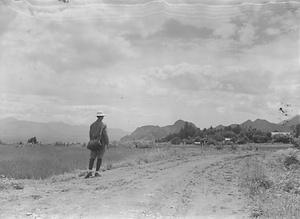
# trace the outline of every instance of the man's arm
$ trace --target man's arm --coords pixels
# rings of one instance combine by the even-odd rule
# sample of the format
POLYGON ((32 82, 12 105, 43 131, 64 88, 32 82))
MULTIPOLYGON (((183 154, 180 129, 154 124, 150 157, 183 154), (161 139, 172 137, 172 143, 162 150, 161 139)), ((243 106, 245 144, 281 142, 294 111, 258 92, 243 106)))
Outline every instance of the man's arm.
POLYGON ((107 148, 109 144, 109 140, 107 132, 107 127, 105 124, 105 128, 104 126, 102 133, 103 144, 104 144, 107 148))
POLYGON ((92 131, 92 127, 91 125, 89 131, 89 135, 90 141, 92 138, 92 133, 91 129, 92 131))

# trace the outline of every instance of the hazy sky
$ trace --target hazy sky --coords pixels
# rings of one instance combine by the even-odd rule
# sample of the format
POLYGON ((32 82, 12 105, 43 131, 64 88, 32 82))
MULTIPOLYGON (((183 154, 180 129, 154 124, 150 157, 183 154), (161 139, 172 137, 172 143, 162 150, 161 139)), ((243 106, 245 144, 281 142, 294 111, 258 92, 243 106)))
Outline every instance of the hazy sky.
POLYGON ((254 1, 213 1, 189 0, 123 1, 69 0, 68 4, 56 0, 0 0, 0 57, 1 101, 0 116, 41 122, 62 121, 71 124, 89 124, 95 120, 94 113, 101 108, 108 114, 104 121, 111 127, 131 131, 143 125, 157 125, 162 126, 173 124, 176 120, 181 119, 193 122, 200 128, 244 122, 248 119, 254 120, 258 118, 266 119, 272 122, 279 122, 283 117, 278 108, 282 107, 292 115, 299 113, 300 79, 300 41, 299 22, 300 4, 295 2, 286 3, 254 1))

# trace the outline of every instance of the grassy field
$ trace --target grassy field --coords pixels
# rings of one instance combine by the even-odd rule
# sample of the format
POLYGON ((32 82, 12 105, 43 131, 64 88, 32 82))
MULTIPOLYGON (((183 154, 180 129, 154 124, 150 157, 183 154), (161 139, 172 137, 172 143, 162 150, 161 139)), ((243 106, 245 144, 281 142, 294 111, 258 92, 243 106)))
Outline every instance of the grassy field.
MULTIPOLYGON (((23 147, 19 148, 11 145, 1 145, 0 148, 1 151, 0 156, 0 175, 10 178, 21 179, 44 179, 51 176, 73 171, 78 169, 82 170, 86 170, 89 162, 89 150, 81 147, 57 147, 49 145, 50 146, 41 146, 23 147)), ((103 168, 112 168, 112 165, 130 159, 146 152, 147 151, 142 149, 122 148, 109 148, 106 152, 103 161, 103 168)))
POLYGON ((296 149, 290 148, 288 149, 269 152, 264 152, 257 156, 246 159, 241 172, 241 186, 247 189, 247 193, 252 200, 254 204, 252 216, 254 218, 290 219, 300 219, 300 151, 296 149))
MULTIPOLYGON (((54 175, 69 173, 76 170, 86 170, 88 165, 89 157, 89 150, 81 147, 64 147, 49 145, 28 146, 24 147, 17 147, 13 145, 0 145, 0 176, 8 178, 21 179, 44 179, 54 175)), ((114 147, 110 148, 106 151, 101 169, 106 170, 112 169, 124 166, 134 166, 142 163, 146 163, 175 156, 183 156, 186 154, 199 153, 204 154, 211 153, 212 147, 208 146, 184 145, 180 146, 160 145, 156 145, 156 147, 145 148, 123 147, 114 147)), ((217 150, 212 153, 223 153, 227 149, 222 149, 221 151, 217 150)))
MULTIPOLYGON (((57 147, 52 145, 44 146, 18 147, 11 145, 0 145, 0 174, 2 177, 18 179, 44 179, 52 176, 71 172, 77 170, 87 170, 89 159, 89 155, 90 151, 85 148, 79 147, 57 147)), ((146 163, 163 159, 173 156, 179 156, 184 154, 184 149, 156 148, 152 148, 144 149, 120 147, 122 148, 110 148, 106 151, 103 159, 102 170, 107 170, 125 166, 133 166, 142 163, 146 163)))

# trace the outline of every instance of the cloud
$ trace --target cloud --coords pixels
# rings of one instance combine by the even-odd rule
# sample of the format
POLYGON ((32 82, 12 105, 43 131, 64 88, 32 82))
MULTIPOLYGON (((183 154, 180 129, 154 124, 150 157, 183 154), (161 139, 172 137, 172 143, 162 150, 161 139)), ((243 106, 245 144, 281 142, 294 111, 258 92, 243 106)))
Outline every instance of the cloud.
POLYGON ((175 19, 168 19, 162 26, 160 30, 159 30, 150 37, 153 38, 160 38, 181 39, 202 38, 207 38, 211 36, 212 32, 213 31, 205 27, 201 27, 201 28, 193 26, 194 25, 189 25, 181 23, 179 20, 175 19))
POLYGON ((94 26, 92 26, 84 21, 75 23, 77 24, 70 23, 46 22, 38 22, 37 24, 32 20, 25 18, 19 17, 13 21, 2 40, 2 44, 0 49, 4 52, 3 56, 12 56, 9 58, 18 57, 18 62, 41 63, 46 65, 51 69, 58 73, 63 73, 68 71, 84 73, 83 71, 92 68, 104 68, 128 59, 137 58, 139 54, 126 39, 120 36, 111 34, 94 26))
POLYGON ((251 24, 248 23, 246 24, 238 31, 239 35, 240 42, 243 44, 247 45, 251 45, 255 39, 256 38, 255 34, 256 36, 256 28, 251 24))
POLYGON ((170 91, 167 89, 163 87, 158 86, 155 86, 151 87, 148 91, 147 89, 147 94, 150 94, 152 96, 157 96, 168 95, 170 91))
POLYGON ((57 72, 74 71, 79 71, 90 68, 103 68, 127 59, 128 58, 134 58, 138 56, 135 50, 131 47, 130 43, 123 38, 118 36, 112 36, 92 27, 88 28, 81 24, 66 33, 64 30, 69 30, 70 28, 66 26, 61 27, 64 34, 57 35, 53 34, 49 30, 46 30, 50 36, 38 42, 36 46, 36 50, 25 55, 32 61, 40 61, 47 64, 57 72), (44 49, 43 45, 54 45, 49 49, 44 49), (39 53, 41 49, 44 53, 39 53))
MULTIPOLYGON (((298 10, 298 12, 292 13, 288 8, 282 9, 281 7, 281 10, 275 10, 274 9, 273 14, 269 21, 271 25, 272 24, 275 25, 281 29, 282 29, 282 31, 286 32, 298 30, 299 26, 299 21, 300 15, 298 10)), ((298 5, 298 9, 299 11, 299 6, 298 5)), ((295 6, 297 6, 296 4, 295 6)))
POLYGON ((161 68, 151 68, 146 71, 149 77, 155 80, 155 83, 159 83, 161 86, 166 85, 175 89, 182 90, 196 91, 203 90, 221 90, 229 92, 243 93, 248 94, 259 95, 263 93, 270 93, 270 86, 272 82, 272 73, 260 70, 256 68, 248 68, 236 66, 229 66, 222 69, 211 66, 201 66, 182 63, 182 64, 171 66, 165 66, 161 68))
POLYGON ((190 90, 211 89, 217 85, 211 78, 213 78, 213 72, 210 66, 203 66, 203 67, 186 63, 181 63, 181 64, 170 66, 172 65, 168 65, 161 67, 163 68, 155 67, 151 68, 146 71, 148 76, 156 81, 162 84, 168 85, 177 89, 190 90))
POLYGON ((10 23, 15 19, 16 15, 16 13, 9 9, 5 7, 2 7, 1 5, 0 10, 0 35, 6 32, 9 27, 10 23))
POLYGON ((280 33, 280 29, 276 28, 269 28, 265 30, 266 34, 271 36, 275 35, 279 35, 280 33))
POLYGON ((219 36, 222 38, 229 38, 233 36, 236 32, 237 28, 236 24, 230 23, 226 23, 222 25, 221 25, 214 30, 214 35, 219 36))
POLYGON ((228 90, 233 92, 249 94, 258 95, 269 93, 271 92, 270 86, 272 82, 272 72, 265 71, 254 68, 250 69, 246 69, 243 67, 237 67, 227 67, 222 75, 219 76, 219 80, 221 85, 224 90, 228 90))

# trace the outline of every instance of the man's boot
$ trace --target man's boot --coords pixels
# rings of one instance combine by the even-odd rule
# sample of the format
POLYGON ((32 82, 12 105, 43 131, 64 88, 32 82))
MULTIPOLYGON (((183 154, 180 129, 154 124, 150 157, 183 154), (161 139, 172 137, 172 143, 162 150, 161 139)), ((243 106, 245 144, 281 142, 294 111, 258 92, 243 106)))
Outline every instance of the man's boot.
POLYGON ((92 176, 92 172, 88 172, 86 176, 85 175, 85 179, 91 177, 92 176))

